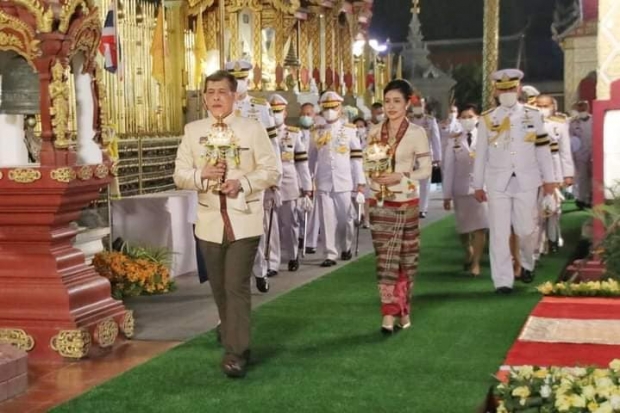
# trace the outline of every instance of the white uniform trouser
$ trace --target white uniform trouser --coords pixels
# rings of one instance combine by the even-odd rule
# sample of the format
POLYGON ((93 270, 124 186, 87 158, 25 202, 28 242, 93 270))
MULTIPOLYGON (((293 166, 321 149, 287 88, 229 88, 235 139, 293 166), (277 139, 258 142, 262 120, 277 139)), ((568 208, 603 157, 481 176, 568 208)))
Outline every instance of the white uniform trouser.
POLYGON ((281 257, 280 256, 280 240, 278 216, 277 208, 273 210, 273 221, 271 229, 269 263, 264 259, 267 236, 271 213, 271 208, 265 208, 265 212, 263 221, 264 233, 261 237, 253 268, 253 272, 256 277, 265 277, 268 270, 279 271, 281 257))
POLYGON ((592 189, 592 166, 591 162, 587 161, 579 161, 575 160, 575 167, 577 182, 576 181, 577 191, 575 195, 576 199, 582 202, 589 204, 591 203, 592 189))
POLYGON ((351 249, 353 232, 350 224, 351 196, 351 192, 328 192, 318 191, 318 201, 322 238, 322 243, 326 255, 326 259, 336 260, 338 256, 337 242, 341 252, 348 251, 351 249))
POLYGON ((298 203, 296 199, 289 201, 284 201, 278 211, 280 238, 282 249, 282 254, 288 261, 297 259, 298 247, 298 242, 300 231, 300 226, 299 211, 297 207, 298 203))
POLYGON ((538 188, 522 191, 515 177, 511 178, 505 191, 489 190, 488 195, 490 238, 490 251, 491 273, 495 288, 506 287, 512 288, 514 281, 514 275, 509 242, 511 231, 511 224, 519 240, 521 264, 524 269, 532 271, 534 267, 534 251, 538 235, 535 223, 538 213, 537 202, 538 188))
POLYGON ((320 225, 320 216, 318 204, 318 197, 315 196, 313 201, 314 203, 312 211, 308 215, 307 234, 306 243, 306 247, 312 248, 316 248, 318 244, 319 233, 320 225))
POLYGON ((428 212, 428 208, 430 199, 431 185, 430 178, 426 178, 419 181, 420 203, 420 212, 428 212))

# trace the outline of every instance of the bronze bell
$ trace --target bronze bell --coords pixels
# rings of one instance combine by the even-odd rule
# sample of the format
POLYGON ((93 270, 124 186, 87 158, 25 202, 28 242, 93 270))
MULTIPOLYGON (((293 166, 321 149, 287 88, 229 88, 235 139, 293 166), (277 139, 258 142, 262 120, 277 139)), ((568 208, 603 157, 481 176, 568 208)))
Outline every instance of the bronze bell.
POLYGON ((40 91, 39 76, 28 64, 25 59, 18 55, 14 55, 3 62, 1 85, 0 104, 0 113, 7 114, 24 114, 22 115, 37 114, 40 112, 40 91))

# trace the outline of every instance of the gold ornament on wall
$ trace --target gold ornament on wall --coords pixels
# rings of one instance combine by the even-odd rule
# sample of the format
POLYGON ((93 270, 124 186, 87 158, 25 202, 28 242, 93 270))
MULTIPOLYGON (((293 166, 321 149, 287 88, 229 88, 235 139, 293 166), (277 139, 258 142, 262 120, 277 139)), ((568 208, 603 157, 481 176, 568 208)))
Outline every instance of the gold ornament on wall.
POLYGON ((74 330, 60 330, 57 335, 53 336, 50 341, 50 345, 53 350, 57 352, 63 357, 77 359, 85 357, 89 352, 91 345, 91 337, 87 330, 81 329, 74 330))
POLYGON ((113 345, 118 335, 119 329, 117 324, 110 317, 97 325, 94 334, 94 338, 98 345, 103 348, 110 347, 113 345))
POLYGON ((34 338, 26 333, 26 331, 22 329, 0 328, 0 343, 13 345, 18 348, 24 351, 29 351, 33 349, 35 344, 34 338))
POLYGON ((89 8, 93 6, 89 4, 83 0, 67 0, 63 6, 60 13, 60 21, 59 25, 58 30, 63 33, 67 32, 72 17, 75 13, 78 7, 82 6, 83 10, 81 11, 85 14, 88 14, 89 8))
POLYGON ((54 17, 51 7, 45 7, 43 3, 37 0, 13 0, 13 3, 17 4, 23 7, 27 10, 34 16, 37 23, 37 31, 44 33, 48 33, 52 31, 52 28, 54 17))
POLYGON ((3 50, 10 50, 14 51, 24 58, 31 67, 35 70, 34 59, 42 53, 39 47, 40 41, 36 39, 36 33, 30 26, 26 25, 23 21, 0 10, 0 48, 3 50), (19 34, 19 36, 13 33, 12 32, 19 34))
POLYGON ((82 166, 79 170, 77 174, 78 178, 81 180, 88 180, 92 178, 93 176, 93 171, 92 167, 88 166, 82 166))
POLYGON ((134 336, 135 322, 134 316, 133 314, 133 310, 127 310, 124 316, 120 325, 121 332, 125 335, 126 338, 131 338, 134 336))
POLYGON ((10 180, 20 183, 31 183, 41 178, 41 173, 39 170, 27 168, 18 168, 10 170, 8 176, 10 180))
POLYGON ((97 165, 94 172, 95 176, 100 179, 103 179, 107 177, 109 173, 109 170, 107 166, 103 164, 99 164, 101 165, 97 165))
POLYGON ((76 174, 75 170, 69 167, 63 167, 55 169, 50 172, 50 177, 54 180, 64 183, 68 183, 76 179, 77 174, 76 174))
POLYGON ((67 126, 69 119, 69 104, 68 100, 69 94, 69 84, 65 80, 65 67, 58 61, 52 66, 52 81, 49 85, 49 91, 51 103, 50 113, 53 117, 51 124, 54 131, 55 139, 54 144, 56 148, 63 149, 68 148, 71 142, 68 136, 67 126))

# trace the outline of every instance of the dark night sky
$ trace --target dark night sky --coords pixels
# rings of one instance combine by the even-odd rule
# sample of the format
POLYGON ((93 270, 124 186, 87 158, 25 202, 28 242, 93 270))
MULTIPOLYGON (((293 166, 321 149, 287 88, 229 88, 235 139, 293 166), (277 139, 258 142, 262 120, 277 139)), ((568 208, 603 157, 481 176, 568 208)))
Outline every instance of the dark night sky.
MULTIPOLYGON (((518 33, 529 24, 526 34, 526 46, 525 54, 527 75, 533 79, 542 80, 561 79, 563 75, 563 53, 557 44, 551 40, 551 25, 555 0, 501 0, 500 17, 500 35, 504 36, 518 33)), ((420 17, 423 35, 425 40, 481 38, 483 33, 483 0, 422 0, 420 17)), ((370 36, 383 41, 388 38, 393 42, 401 42, 406 41, 410 19, 411 0, 374 0, 373 11, 373 18, 370 29, 370 36)), ((516 41, 511 44, 500 43, 500 51, 512 56, 516 54, 516 41)))

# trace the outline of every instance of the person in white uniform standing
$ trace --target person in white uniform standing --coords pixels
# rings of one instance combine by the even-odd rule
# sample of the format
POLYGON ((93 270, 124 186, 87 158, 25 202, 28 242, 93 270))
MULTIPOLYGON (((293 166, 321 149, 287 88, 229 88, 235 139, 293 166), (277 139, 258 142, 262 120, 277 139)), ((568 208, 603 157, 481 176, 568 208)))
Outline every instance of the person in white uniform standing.
POLYGON ((306 147, 302 144, 302 134, 300 128, 286 125, 287 109, 288 101, 279 94, 274 94, 268 99, 274 113, 275 124, 277 129, 282 165, 282 175, 280 188, 282 204, 278 209, 279 233, 281 244, 281 251, 288 260, 288 271, 297 271, 299 267, 298 250, 298 243, 300 224, 297 207, 298 201, 311 196, 312 190, 312 184, 308 164, 308 156, 306 147))
POLYGON ((577 117, 571 121, 569 131, 571 138, 576 141, 574 153, 574 160, 576 172, 576 205, 581 209, 591 207, 592 191, 592 117, 589 112, 589 103, 586 101, 579 101, 576 106, 578 112, 577 117))
POLYGON ((446 146, 443 159, 443 186, 444 210, 450 210, 453 202, 455 211, 456 227, 466 254, 464 269, 474 276, 480 275, 480 262, 486 241, 486 231, 488 227, 488 217, 487 204, 478 202, 475 198, 472 182, 474 161, 476 154, 478 111, 475 105, 469 104, 463 106, 458 118, 461 132, 450 139, 446 146))
POLYGON ((347 123, 341 118, 342 97, 331 91, 327 91, 320 97, 323 119, 319 125, 317 119, 317 134, 315 139, 310 142, 309 151, 310 167, 315 173, 317 204, 319 208, 320 220, 320 230, 322 234, 322 243, 325 248, 325 260, 321 263, 321 267, 329 267, 335 265, 339 249, 341 260, 349 260, 353 257, 351 250, 353 235, 353 224, 350 219, 351 199, 351 193, 355 188, 360 193, 364 191, 365 181, 361 157, 362 153, 355 126, 347 123))
MULTIPOLYGON (((425 101, 420 95, 415 95, 412 99, 412 115, 411 122, 421 127, 425 130, 430 143, 432 163, 433 167, 439 167, 442 158, 439 128, 435 117, 425 114, 425 101)), ((429 203, 430 199, 431 181, 430 177, 419 181, 420 203, 420 218, 424 218, 427 216, 429 203)))
MULTIPOLYGON (((251 97, 248 93, 248 77, 253 64, 243 60, 226 62, 225 69, 237 79, 237 98, 234 104, 234 113, 238 116, 258 120, 265 128, 275 151, 278 170, 281 175, 282 167, 278 150, 277 135, 272 112, 269 103, 264 98, 251 97)), ((267 264, 264 259, 266 236, 262 236, 254 267, 255 280, 257 289, 265 294, 269 289, 267 264)), ((279 194, 277 186, 264 191, 265 221, 266 229, 269 225, 271 205, 279 206, 279 194)), ((275 221, 276 229, 276 236, 271 236, 271 243, 270 258, 272 262, 272 271, 277 271, 276 261, 279 266, 279 236, 277 232, 277 216, 275 221)))
POLYGON ((546 195, 552 195, 555 189, 553 169, 549 144, 550 140, 546 132, 542 116, 538 108, 519 103, 520 83, 524 73, 517 69, 505 69, 494 72, 492 78, 495 83, 495 93, 501 105, 483 113, 478 130, 473 184, 476 198, 479 202, 488 202, 489 213, 491 272, 497 294, 507 294, 512 293, 515 275, 513 269, 509 243, 511 225, 519 238, 522 270, 520 279, 524 282, 532 282, 534 278, 534 251, 536 240, 537 196, 541 184, 546 195))
MULTIPOLYGON (((302 246, 305 250, 305 254, 315 254, 318 241, 320 222, 319 220, 318 207, 316 207, 316 197, 313 195, 313 209, 308 213, 300 208, 300 227, 306 226, 306 237, 302 246), (308 222, 304 224, 304 216, 307 217, 308 222)), ((315 105, 309 102, 307 102, 301 105, 300 119, 299 120, 302 136, 302 141, 305 147, 309 148, 311 140, 315 139, 316 134, 315 121, 316 116, 315 105)), ((314 190, 314 180, 315 170, 310 170, 311 177, 313 184, 313 192, 314 190)))
MULTIPOLYGON (((574 170, 574 166, 572 157, 568 122, 566 116, 556 113, 554 99, 548 95, 540 94, 536 100, 536 105, 540 110, 544 117, 545 127, 550 139, 550 146, 553 163, 555 182, 558 187, 562 186, 567 187, 573 185, 574 170)), ((560 233, 560 219, 561 209, 559 196, 556 195, 557 199, 558 207, 552 214, 544 219, 542 228, 548 241, 547 249, 551 252, 557 252, 559 247, 560 233)))

